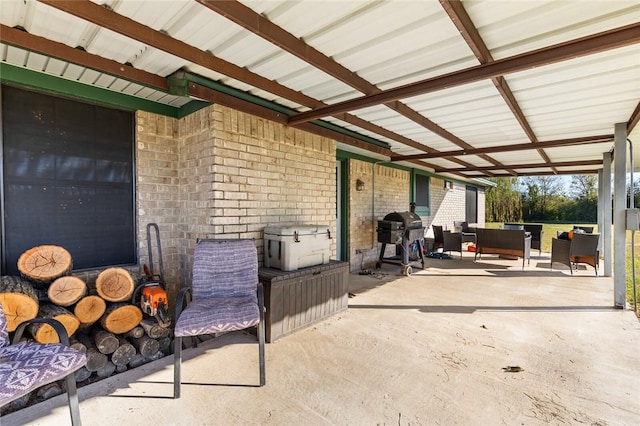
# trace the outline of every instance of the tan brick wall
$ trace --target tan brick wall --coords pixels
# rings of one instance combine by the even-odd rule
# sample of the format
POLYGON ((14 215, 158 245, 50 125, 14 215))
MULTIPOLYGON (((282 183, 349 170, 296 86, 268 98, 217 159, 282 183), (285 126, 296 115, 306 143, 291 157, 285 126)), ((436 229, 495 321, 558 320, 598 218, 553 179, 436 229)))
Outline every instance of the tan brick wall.
MULTIPOLYGON (((136 115, 136 194, 136 202, 138 237, 138 247, 141 264, 148 264, 146 232, 147 223, 157 223, 160 231, 165 277, 171 288, 179 281, 179 262, 180 256, 179 249, 180 235, 179 222, 181 213, 180 200, 179 164, 178 123, 176 119, 139 111, 136 115)), ((151 234, 153 238, 155 272, 159 273, 159 260, 155 246, 155 234, 151 234)))
MULTIPOLYGON (((389 213, 395 211, 406 211, 410 210, 409 201, 409 190, 410 176, 409 172, 379 164, 374 166, 373 163, 353 159, 349 161, 349 220, 350 264, 351 270, 372 269, 379 258, 379 246, 376 233, 377 221, 389 213), (356 191, 356 182, 359 179, 365 183, 365 191, 356 191), (372 174, 375 166, 375 180, 372 174), (375 190, 375 199, 371 198, 375 190), (355 252, 362 249, 363 253, 355 252)), ((395 246, 388 248, 395 251, 395 246)))
MULTIPOLYGON (((228 108, 216 105, 208 107, 179 120, 139 111, 136 118, 137 207, 140 257, 143 264, 147 262, 146 223, 154 222, 160 225, 165 273, 172 293, 183 283, 189 282, 193 250, 197 238, 254 238, 262 261, 264 227, 270 225, 287 225, 307 223, 327 225, 334 234, 336 227, 336 145, 334 141, 304 132, 228 108)), ((377 221, 390 212, 409 210, 410 173, 382 164, 375 165, 375 180, 373 176, 374 163, 352 159, 348 161, 349 222, 349 239, 351 271, 374 267, 379 257, 376 229, 377 221), (366 184, 363 191, 355 191, 358 178, 366 184)), ((456 183, 452 191, 444 191, 442 179, 431 178, 431 216, 422 217, 425 227, 434 223, 452 228, 454 220, 464 219, 465 185, 456 183)), ((484 191, 478 190, 479 206, 484 206, 484 191)), ((479 222, 484 223, 484 212, 481 208, 478 213, 479 222)), ((332 242, 331 257, 335 259, 336 247, 332 242)), ((396 249, 390 246, 388 256, 396 249)))
MULTIPOLYGON (((181 283, 189 281, 195 240, 199 238, 255 238, 262 264, 263 228, 269 225, 315 224, 326 225, 335 233, 336 190, 336 146, 334 141, 294 129, 231 109, 215 105, 178 120, 138 111, 136 132, 138 229, 141 262, 146 262, 145 226, 150 222, 158 223, 161 231, 165 272, 173 294, 181 283)), ((335 257, 335 245, 331 246, 331 256, 335 257)))
MULTIPOLYGON (((210 194, 213 208, 210 215, 210 226, 206 236, 223 236, 227 238, 255 238, 262 257, 263 231, 265 226, 276 225, 313 224, 328 225, 331 232, 335 233, 336 189, 336 174, 335 141, 288 127, 225 107, 215 105, 214 176, 210 194)), ((332 258, 336 247, 332 245, 332 258)))

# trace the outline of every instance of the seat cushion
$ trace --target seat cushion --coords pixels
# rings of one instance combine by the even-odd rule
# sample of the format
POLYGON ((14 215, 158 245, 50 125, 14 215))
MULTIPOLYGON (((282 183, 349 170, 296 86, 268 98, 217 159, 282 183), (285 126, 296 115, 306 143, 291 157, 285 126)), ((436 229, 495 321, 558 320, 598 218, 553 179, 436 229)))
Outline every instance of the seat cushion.
POLYGON ((245 297, 255 294, 258 283, 258 269, 257 250, 253 240, 201 240, 196 246, 194 253, 192 287, 193 300, 224 297, 245 297))
POLYGON ((177 320, 174 332, 176 337, 187 336, 194 336, 224 331, 239 330, 258 325, 260 317, 256 296, 246 297, 218 298, 202 299, 190 303, 177 320))
POLYGON ((86 364, 86 356, 81 352, 61 344, 42 344, 25 342, 0 348, 0 406, 22 396, 41 386, 61 379, 86 364))

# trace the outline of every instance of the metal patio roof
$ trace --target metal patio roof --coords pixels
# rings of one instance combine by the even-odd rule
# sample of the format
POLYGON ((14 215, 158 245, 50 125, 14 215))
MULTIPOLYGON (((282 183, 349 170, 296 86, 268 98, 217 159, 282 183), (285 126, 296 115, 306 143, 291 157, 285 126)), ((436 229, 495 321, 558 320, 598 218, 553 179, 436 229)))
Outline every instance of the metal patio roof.
POLYGON ((522 0, 518 1, 382 0, 244 0, 240 1, 162 0, 0 0, 0 62, 4 75, 26 72, 41 74, 138 99, 143 105, 156 104, 175 110, 193 104, 193 100, 219 103, 337 139, 341 148, 459 178, 524 175, 593 173, 602 167, 603 153, 612 150, 615 123, 625 123, 636 152, 635 168, 640 170, 640 4, 637 0, 522 0))

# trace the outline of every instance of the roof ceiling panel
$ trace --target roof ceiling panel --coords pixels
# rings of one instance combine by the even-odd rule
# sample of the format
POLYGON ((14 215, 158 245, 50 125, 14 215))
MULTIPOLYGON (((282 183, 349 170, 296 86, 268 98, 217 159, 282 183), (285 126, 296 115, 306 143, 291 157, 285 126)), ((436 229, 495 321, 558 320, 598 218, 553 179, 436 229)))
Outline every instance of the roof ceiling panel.
MULTIPOLYGON (((27 55, 25 66, 30 69, 37 70, 41 71, 46 69, 49 59, 47 56, 42 55, 33 52, 29 52, 28 57, 27 55)), ((65 65, 63 62, 63 66, 65 65)))
MULTIPOLYGON (((88 23, 59 10, 35 1, 14 1, 7 2, 13 6, 25 8, 22 22, 17 22, 5 23, 4 19, 1 21, 8 26, 19 26, 24 28, 30 33, 63 43, 72 47, 74 47, 82 45, 82 36, 88 23), (24 6, 15 5, 14 3, 23 3, 24 6)), ((5 8, 5 1, 3 0, 1 9, 5 8)))
POLYGON ((635 23, 640 21, 640 4, 635 0, 595 1, 573 0, 563 1, 542 0, 536 1, 502 2, 485 2, 463 1, 468 13, 495 59, 499 59, 585 36, 595 33, 635 23))
MULTIPOLYGON (((451 16, 457 11, 438 0, 411 1, 389 0, 363 1, 338 1, 240 0, 250 8, 239 18, 254 22, 266 19, 283 28, 285 37, 272 43, 194 0, 91 0, 119 14, 93 9, 102 26, 34 0, 2 0, 0 23, 11 27, 19 26, 34 34, 121 64, 130 62, 135 68, 164 77, 181 68, 230 87, 302 112, 310 109, 286 99, 259 83, 263 78, 331 105, 373 92, 367 82, 384 90, 476 66, 481 62, 462 36, 476 29, 457 29, 456 25, 465 20, 451 16), (166 52, 113 31, 120 16, 131 19, 129 30, 135 32, 137 23, 208 53, 232 64, 226 75, 182 59, 188 55, 182 47, 160 46, 166 52), (309 62, 282 49, 301 40, 334 61, 335 69, 318 67, 316 52, 299 51, 309 62), (338 66, 346 67, 356 81, 344 82, 335 76, 338 66)), ((637 119, 640 94, 640 42, 605 52, 565 61, 504 75, 518 108, 538 141, 613 133, 613 124, 637 119)), ((503 95, 488 78, 479 79, 472 83, 457 84, 425 94, 404 96, 393 109, 380 105, 346 111, 373 124, 362 128, 333 117, 324 118, 328 122, 389 144, 393 152, 404 154, 421 153, 420 145, 441 151, 503 146, 529 142, 529 138, 503 95), (399 135, 378 135, 374 125, 399 135), (398 113, 406 105, 411 111, 398 113), (409 119, 414 112, 423 117, 409 119)), ((468 1, 461 3, 489 49, 494 61, 611 29, 640 22, 640 4, 635 0, 589 1, 581 0, 525 0, 516 2, 468 1)), ((189 98, 175 96, 106 74, 90 62, 76 65, 44 55, 36 46, 30 54, 23 49, 1 45, 3 62, 163 103, 184 104, 189 98)), ((458 157, 474 166, 483 167, 498 162, 507 164, 542 163, 546 154, 533 150, 458 157)), ((544 148, 551 161, 567 158, 601 158, 602 145, 585 145, 568 148, 544 148)), ((460 170, 460 162, 445 158, 424 161, 460 170)), ((631 135, 640 134, 637 125, 631 135)), ((72 1, 61 6, 72 8, 72 1)))
POLYGON ((3 60, 12 65, 20 67, 24 66, 27 60, 28 56, 28 52, 22 49, 15 48, 11 46, 7 46, 7 48, 3 58, 3 60))
MULTIPOLYGON (((492 154, 492 158, 504 164, 530 164, 543 162, 544 160, 541 159, 539 153, 534 149, 530 149, 532 150, 527 150, 497 153, 492 154)), ((460 158, 466 161, 471 161, 469 156, 461 156, 460 158)))

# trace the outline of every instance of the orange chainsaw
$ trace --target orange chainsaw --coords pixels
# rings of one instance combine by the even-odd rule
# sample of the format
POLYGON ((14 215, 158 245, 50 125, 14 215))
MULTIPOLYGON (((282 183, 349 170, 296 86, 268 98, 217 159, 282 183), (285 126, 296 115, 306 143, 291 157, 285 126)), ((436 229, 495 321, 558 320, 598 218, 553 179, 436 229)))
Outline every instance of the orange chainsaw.
POLYGON ((140 308, 142 312, 155 318, 160 326, 167 327, 171 324, 168 315, 168 300, 164 278, 161 246, 158 226, 154 223, 147 224, 147 242, 149 262, 149 266, 143 264, 144 275, 141 279, 139 284, 133 292, 132 301, 134 305, 139 303, 140 308), (158 251, 159 259, 159 274, 154 274, 153 253, 151 242, 151 229, 154 229, 156 237, 156 247, 158 251))

